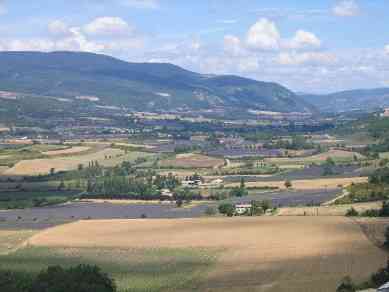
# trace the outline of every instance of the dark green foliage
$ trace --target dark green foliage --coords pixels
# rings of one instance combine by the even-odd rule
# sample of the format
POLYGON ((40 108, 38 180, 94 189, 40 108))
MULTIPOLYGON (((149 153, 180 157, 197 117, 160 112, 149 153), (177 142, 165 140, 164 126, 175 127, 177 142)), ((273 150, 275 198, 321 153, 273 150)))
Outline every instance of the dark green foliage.
POLYGON ((374 173, 369 176, 369 183, 374 184, 389 184, 389 168, 385 167, 383 168, 377 169, 374 173))
POLYGON ((217 211, 214 207, 210 206, 208 206, 205 211, 205 215, 209 216, 213 216, 216 215, 217 211))
POLYGON ((224 203, 218 206, 219 213, 220 213, 225 215, 231 217, 234 215, 235 209, 234 205, 230 203, 224 203))
POLYGON ((116 292, 117 290, 114 281, 100 270, 97 266, 80 265, 69 269, 65 269, 59 266, 50 267, 42 271, 34 278, 24 275, 11 272, 0 272, 0 291, 9 292, 92 292, 116 292))
POLYGON ((7 271, 0 271, 0 291, 9 292, 30 292, 30 288, 32 283, 32 278, 26 275, 16 273, 7 271))
POLYGON ((354 283, 353 283, 351 278, 349 277, 345 277, 337 288, 336 292, 354 292, 356 291, 356 287, 354 283))
POLYGON ((372 287, 377 288, 381 286, 389 281, 389 260, 387 263, 387 266, 384 268, 379 269, 377 273, 374 273, 371 277, 371 281, 370 279, 371 285, 372 287))
POLYGON ((34 281, 29 292, 88 292, 92 291, 97 292, 115 292, 116 288, 115 283, 107 275, 102 273, 100 269, 96 266, 80 265, 79 266, 67 269, 58 266, 50 267, 45 271, 41 272, 34 281))
POLYGON ((359 214, 357 210, 356 211, 354 207, 351 207, 351 208, 347 210, 346 215, 348 217, 354 217, 359 216, 359 214))

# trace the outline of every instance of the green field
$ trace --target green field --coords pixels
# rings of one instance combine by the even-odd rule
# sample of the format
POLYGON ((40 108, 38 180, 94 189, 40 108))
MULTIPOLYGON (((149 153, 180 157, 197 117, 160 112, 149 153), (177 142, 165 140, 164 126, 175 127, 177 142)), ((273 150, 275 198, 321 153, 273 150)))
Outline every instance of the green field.
POLYGON ((198 249, 144 249, 96 248, 92 249, 88 248, 55 248, 33 247, 26 247, 7 255, 0 255, 0 270, 11 270, 20 273, 30 273, 35 274, 50 265, 60 265, 64 267, 74 266, 80 264, 95 264, 101 267, 103 271, 108 272, 115 280, 120 291, 133 292, 150 292, 163 290, 168 291, 195 287, 197 283, 202 277, 212 267, 215 260, 215 253, 198 249))

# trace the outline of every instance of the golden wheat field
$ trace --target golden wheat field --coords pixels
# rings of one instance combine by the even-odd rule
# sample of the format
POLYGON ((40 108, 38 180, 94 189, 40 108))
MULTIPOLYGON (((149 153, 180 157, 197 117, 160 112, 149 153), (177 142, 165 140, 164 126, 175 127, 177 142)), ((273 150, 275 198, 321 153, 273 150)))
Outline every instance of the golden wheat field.
POLYGON ((245 291, 332 292, 342 277, 348 274, 360 282, 386 263, 386 253, 375 246, 364 234, 358 224, 344 217, 307 217, 278 217, 244 218, 229 218, 162 220, 118 220, 82 221, 49 229, 33 236, 28 242, 29 246, 52 248, 105 248, 118 249, 122 248, 165 249, 189 248, 194 249, 222 250, 212 270, 205 274, 197 286, 196 291, 245 291))

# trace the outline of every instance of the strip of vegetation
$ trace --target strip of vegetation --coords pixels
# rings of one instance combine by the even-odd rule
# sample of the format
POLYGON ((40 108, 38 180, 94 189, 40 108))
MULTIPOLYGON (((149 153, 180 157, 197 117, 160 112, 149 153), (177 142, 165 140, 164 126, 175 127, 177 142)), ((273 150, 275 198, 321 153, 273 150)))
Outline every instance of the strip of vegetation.
POLYGON ((65 269, 59 266, 52 266, 40 272, 37 276, 9 271, 0 271, 0 290, 5 292, 71 292, 83 292, 87 291, 106 292, 113 292, 117 291, 115 282, 106 274, 101 271, 98 266, 81 265, 65 269))

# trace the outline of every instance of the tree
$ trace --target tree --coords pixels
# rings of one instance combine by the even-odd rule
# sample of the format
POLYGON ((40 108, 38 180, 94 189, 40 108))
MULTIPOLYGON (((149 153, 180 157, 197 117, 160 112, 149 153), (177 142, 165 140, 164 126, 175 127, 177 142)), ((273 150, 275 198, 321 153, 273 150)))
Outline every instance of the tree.
POLYGON ((114 281, 101 271, 97 266, 83 265, 78 266, 67 269, 57 266, 50 267, 39 274, 33 282, 29 291, 30 292, 84 292, 113 292, 117 291, 114 281))
POLYGON ((285 187, 289 189, 290 188, 292 187, 292 182, 290 180, 286 180, 284 186, 285 184, 285 187))
POLYGON ((78 171, 82 171, 84 169, 84 165, 82 164, 78 164, 78 171))
POLYGON ((359 215, 358 211, 354 209, 356 208, 352 207, 351 208, 347 210, 346 215, 348 217, 355 217, 359 215))
POLYGON ((50 170, 50 174, 52 177, 55 173, 55 168, 51 168, 50 170))
POLYGON ((224 203, 218 206, 219 213, 220 213, 225 215, 231 217, 234 215, 235 211, 235 207, 230 203, 224 203))
POLYGON ((350 277, 345 277, 342 281, 340 285, 337 288, 336 292, 355 292, 356 290, 356 288, 350 277))

